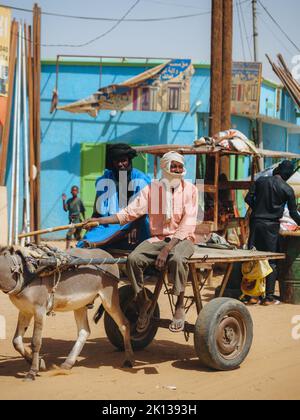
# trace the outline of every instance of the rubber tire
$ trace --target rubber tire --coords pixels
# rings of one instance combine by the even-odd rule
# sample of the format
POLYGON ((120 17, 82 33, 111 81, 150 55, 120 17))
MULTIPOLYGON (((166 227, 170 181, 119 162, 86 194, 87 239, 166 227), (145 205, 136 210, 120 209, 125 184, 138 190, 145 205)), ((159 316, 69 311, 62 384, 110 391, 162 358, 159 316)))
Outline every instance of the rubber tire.
MULTIPOLYGON (((158 327, 151 321, 148 330, 142 334, 137 333, 135 328, 138 317, 138 310, 135 303, 133 303, 134 293, 131 286, 125 286, 119 289, 120 305, 124 314, 130 322, 131 330, 131 343, 134 351, 142 350, 149 346, 154 339, 158 330, 158 327), (128 307, 129 303, 132 306, 128 307)), ((107 312, 105 312, 104 321, 104 325, 107 336, 112 345, 121 350, 124 351, 124 343, 122 334, 121 334, 117 325, 107 312)), ((160 319, 160 311, 157 303, 153 316, 154 319, 160 319)), ((150 290, 146 289, 148 297, 152 300, 154 295, 150 290)))
POLYGON ((196 353, 202 364, 212 369, 220 371, 228 371, 238 369, 249 354, 253 340, 253 322, 250 314, 245 305, 235 300, 227 298, 218 298, 213 300, 208 304, 204 308, 200 313, 195 326, 194 343, 196 353), (245 341, 241 352, 233 359, 226 359, 219 351, 216 336, 220 322, 229 314, 232 313, 238 313, 243 322, 245 330, 245 341))

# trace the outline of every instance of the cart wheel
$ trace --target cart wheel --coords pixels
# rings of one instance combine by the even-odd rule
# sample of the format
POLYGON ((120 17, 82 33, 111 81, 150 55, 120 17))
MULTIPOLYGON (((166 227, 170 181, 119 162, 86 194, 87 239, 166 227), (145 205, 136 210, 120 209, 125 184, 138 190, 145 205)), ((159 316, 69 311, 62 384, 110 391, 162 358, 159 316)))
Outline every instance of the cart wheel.
MULTIPOLYGON (((160 312, 158 304, 156 305, 153 317, 147 330, 141 334, 136 331, 136 325, 139 312, 136 304, 134 301, 134 293, 131 286, 125 286, 119 289, 120 305, 124 314, 130 323, 131 335, 131 341, 133 350, 141 350, 147 347, 153 340, 157 332, 158 328, 153 321, 160 318, 160 312)), ((105 312, 104 321, 104 325, 107 336, 110 342, 117 348, 124 351, 124 344, 122 336, 117 325, 107 312, 105 312)), ((153 299, 154 295, 150 290, 146 289, 147 294, 150 299, 153 299)))
POLYGON ((194 343, 196 352, 201 362, 212 369, 224 371, 234 370, 240 366, 246 358, 251 348, 253 337, 253 323, 248 309, 241 303, 235 300, 226 298, 219 298, 212 301, 204 307, 199 316, 195 326, 194 343))

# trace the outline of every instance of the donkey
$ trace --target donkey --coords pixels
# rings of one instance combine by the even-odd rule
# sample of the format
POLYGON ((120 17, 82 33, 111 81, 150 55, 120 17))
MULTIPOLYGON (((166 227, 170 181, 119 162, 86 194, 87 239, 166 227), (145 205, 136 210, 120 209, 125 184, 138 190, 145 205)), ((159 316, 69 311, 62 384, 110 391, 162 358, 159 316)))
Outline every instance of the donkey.
MULTIPOLYGON (((124 340, 125 358, 124 367, 133 367, 134 357, 130 337, 130 325, 120 307, 118 289, 119 270, 117 265, 107 265, 101 267, 105 272, 97 270, 96 266, 85 266, 72 271, 66 271, 62 273, 54 295, 52 308, 54 312, 62 312, 73 311, 78 329, 78 338, 73 348, 61 368, 69 370, 73 367, 84 346, 90 334, 87 312, 87 306, 93 302, 100 295, 104 308, 114 320, 118 326, 124 340)), ((56 280, 54 276, 36 278, 19 293, 18 286, 18 274, 14 272, 15 263, 24 264, 20 255, 3 250, 0 254, 0 290, 9 295, 12 302, 19 310, 18 324, 13 341, 14 348, 19 352, 30 365, 30 370, 24 379, 34 381, 40 369, 46 370, 44 362, 40 357, 43 327, 48 309, 49 301, 53 291, 53 286, 56 280), (22 339, 33 317, 34 321, 34 328, 32 340, 32 355, 25 348, 22 339)), ((87 259, 98 258, 112 258, 106 251, 98 250, 74 249, 69 252, 73 256, 87 259)))

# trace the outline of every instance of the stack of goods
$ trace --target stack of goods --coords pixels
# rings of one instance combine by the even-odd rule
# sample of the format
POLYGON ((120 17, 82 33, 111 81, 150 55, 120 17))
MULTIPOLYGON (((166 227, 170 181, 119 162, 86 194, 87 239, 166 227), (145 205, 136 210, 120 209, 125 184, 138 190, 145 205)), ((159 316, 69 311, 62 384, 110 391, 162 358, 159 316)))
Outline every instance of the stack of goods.
POLYGON ((194 142, 195 147, 208 146, 216 147, 217 146, 224 150, 233 151, 242 153, 246 153, 258 155, 258 153, 255 147, 251 141, 241 132, 235 129, 231 129, 226 131, 220 132, 216 134, 211 138, 209 137, 203 137, 198 140, 194 142))

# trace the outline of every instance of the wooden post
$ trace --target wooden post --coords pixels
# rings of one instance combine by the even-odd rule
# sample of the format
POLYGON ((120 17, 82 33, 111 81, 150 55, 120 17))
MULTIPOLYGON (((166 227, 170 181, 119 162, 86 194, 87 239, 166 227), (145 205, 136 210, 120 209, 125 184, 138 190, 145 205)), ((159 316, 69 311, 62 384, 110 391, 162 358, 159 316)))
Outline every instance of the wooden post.
POLYGON ((189 267, 189 277, 192 284, 194 295, 196 305, 197 313, 199 315, 203 308, 203 305, 200 291, 199 286, 198 277, 196 268, 195 264, 190 264, 189 267))
POLYGON ((219 152, 215 154, 215 165, 214 184, 215 189, 214 194, 214 230, 218 230, 219 220, 219 184, 220 168, 220 164, 221 158, 219 152))
POLYGON ((14 90, 15 78, 16 52, 17 47, 18 25, 16 21, 14 20, 11 27, 10 55, 9 62, 9 86, 8 90, 7 113, 5 123, 3 131, 1 152, 0 161, 0 185, 3 186, 5 185, 6 170, 7 163, 8 143, 9 145, 10 127, 11 115, 13 94, 14 90))
POLYGON ((33 106, 34 108, 33 99, 33 73, 32 50, 32 30, 30 25, 27 31, 27 41, 28 39, 27 48, 28 72, 27 70, 28 78, 28 93, 29 115, 29 152, 30 174, 30 204, 31 202, 30 211, 30 229, 32 232, 35 228, 35 207, 34 203, 35 199, 35 185, 34 176, 35 158, 34 135, 34 116, 33 106))
MULTIPOLYGON (((232 86, 232 55, 233 33, 233 0, 223 0, 223 34, 222 41, 223 45, 222 62, 222 104, 221 127, 222 132, 231 128, 231 108, 232 86)), ((230 174, 230 158, 226 156, 221 159, 221 173, 225 174, 229 180, 230 174)))
MULTIPOLYGON (((222 50, 223 44, 222 40, 223 36, 223 0, 212 0, 212 9, 211 32, 211 76, 210 99, 210 127, 209 131, 211 137, 221 131, 222 100, 222 50)), ((206 160, 206 179, 211 180, 214 178, 214 160, 208 156, 206 160)), ((199 156, 197 162, 197 169, 199 166, 199 156)))
POLYGON ((219 296, 220 298, 224 296, 224 293, 225 291, 229 280, 233 269, 234 264, 233 263, 229 263, 225 274, 222 282, 220 294, 219 296))
POLYGON ((210 135, 212 136, 221 130, 222 99, 222 58, 223 36, 223 0, 212 0, 212 19, 211 30, 212 34, 211 39, 211 84, 210 107, 210 135))
POLYGON ((222 113, 221 130, 227 130, 231 128, 231 108, 232 86, 232 54, 233 32, 233 0, 223 0, 223 48, 222 63, 223 61, 222 70, 222 113))
MULTIPOLYGON (((36 3, 33 10, 34 15, 33 19, 34 27, 33 41, 34 39, 33 48, 33 58, 34 70, 33 74, 34 86, 34 134, 35 148, 36 170, 37 172, 35 184, 35 229, 39 231, 41 223, 40 203, 41 199, 40 182, 41 161, 40 156, 40 143, 41 139, 40 134, 40 83, 41 61, 41 10, 36 3)), ((36 239, 36 243, 39 243, 41 241, 37 235, 36 239)))

